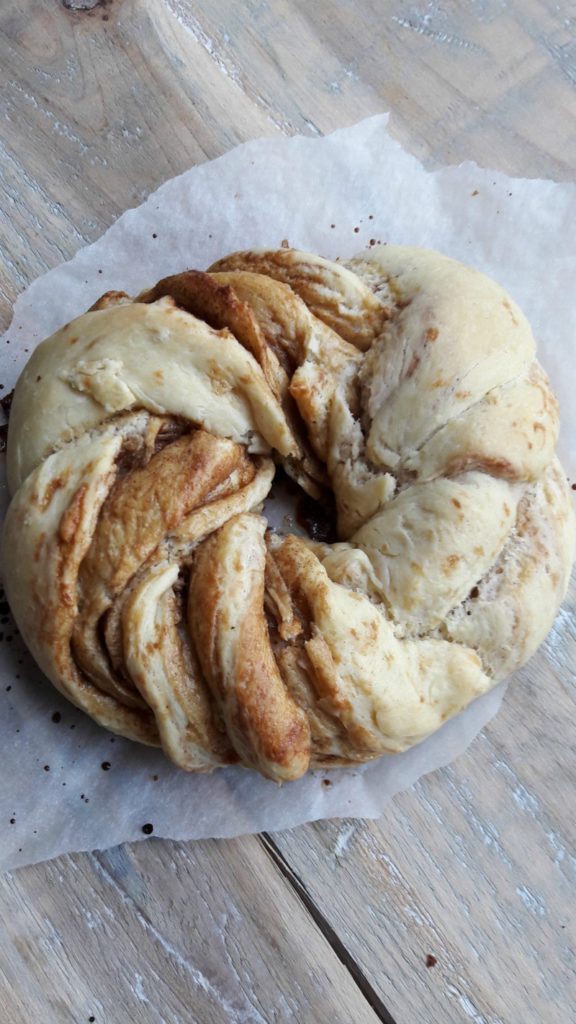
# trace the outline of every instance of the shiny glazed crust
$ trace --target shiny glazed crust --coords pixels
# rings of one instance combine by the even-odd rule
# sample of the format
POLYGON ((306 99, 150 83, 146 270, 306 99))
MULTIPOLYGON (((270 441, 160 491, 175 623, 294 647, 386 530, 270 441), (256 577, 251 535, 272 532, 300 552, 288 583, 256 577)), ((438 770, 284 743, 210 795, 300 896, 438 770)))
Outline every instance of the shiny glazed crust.
POLYGON ((69 699, 110 730, 163 749, 176 764, 191 772, 239 763, 279 782, 298 778, 312 766, 359 763, 417 744, 474 699, 525 662, 545 637, 565 592, 574 551, 574 521, 565 477, 555 455, 559 413, 525 317, 496 282, 435 252, 386 245, 343 264, 289 249, 231 254, 205 272, 189 271, 165 279, 135 299, 115 291, 36 348, 15 389, 8 439, 8 470, 12 499, 1 538, 5 589, 23 637, 45 674, 69 699), (332 545, 272 534, 261 512, 277 463, 317 501, 334 494, 339 541, 332 545))

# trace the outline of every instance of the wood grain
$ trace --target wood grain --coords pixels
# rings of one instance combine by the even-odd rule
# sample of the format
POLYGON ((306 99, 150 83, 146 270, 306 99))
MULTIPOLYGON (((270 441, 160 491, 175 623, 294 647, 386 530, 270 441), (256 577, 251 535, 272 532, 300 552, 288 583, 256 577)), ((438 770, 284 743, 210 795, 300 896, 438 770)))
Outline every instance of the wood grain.
POLYGON ((360 995, 355 984, 280 873, 272 869, 259 839, 252 837, 239 842, 202 842, 186 845, 153 841, 97 854, 61 858, 46 865, 24 869, 4 879, 0 897, 3 930, 1 966, 3 1015, 6 1021, 53 1021, 62 1024, 89 1020, 119 1024, 161 1021, 171 1024, 200 1020, 203 1024, 264 1024, 271 1020, 329 1020, 340 1023, 377 1024, 379 1018, 360 995), (26 932, 22 932, 22 905, 28 905, 26 932))
MULTIPOLYGON (((576 626, 573 598, 561 614, 552 637, 510 690, 501 714, 461 759, 396 799, 379 821, 324 823, 269 837, 187 844, 153 842, 100 854, 66 857, 0 879, 0 996, 6 1021, 19 1022, 171 1022, 355 1021, 503 1024, 537 1021, 567 1024, 576 1002, 574 983, 575 759, 573 740, 576 626)), ((472 3, 387 0, 244 0, 4 0, 0 12, 0 320, 6 325, 14 297, 33 278, 97 237, 124 208, 138 203, 164 179, 254 136, 281 133, 319 134, 388 108, 392 113, 392 131, 428 165, 472 159, 514 174, 573 179, 576 173, 576 14, 572 5, 536 0, 476 0, 472 3)))

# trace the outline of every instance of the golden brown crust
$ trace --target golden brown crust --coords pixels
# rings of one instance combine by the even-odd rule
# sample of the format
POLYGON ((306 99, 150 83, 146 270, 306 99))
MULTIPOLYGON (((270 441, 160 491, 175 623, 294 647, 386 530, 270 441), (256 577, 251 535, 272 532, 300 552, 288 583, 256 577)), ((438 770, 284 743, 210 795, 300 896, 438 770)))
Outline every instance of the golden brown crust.
POLYGON ((112 290, 105 293, 89 308, 88 312, 104 310, 117 305, 128 304, 134 300, 125 292, 112 290))
POLYGON ((195 650, 182 623, 181 595, 175 594, 173 586, 178 577, 178 566, 159 566, 145 574, 129 592, 123 604, 121 621, 124 646, 123 655, 128 673, 149 706, 153 709, 164 750, 174 763, 187 770, 209 770, 219 765, 235 763, 238 759, 217 716, 205 683, 195 650))
POLYGON ((311 312, 348 342, 364 352, 380 333, 390 310, 378 297, 353 274, 340 265, 294 249, 283 248, 278 250, 237 252, 218 261, 209 268, 210 272, 247 271, 264 275, 288 285, 305 303, 311 312))
POLYGON ((233 253, 205 272, 189 271, 165 279, 135 299, 110 291, 87 312, 37 348, 16 387, 8 446, 8 467, 13 496, 1 539, 6 591, 23 636, 43 670, 66 696, 107 728, 142 742, 161 745, 174 764, 195 772, 237 762, 279 782, 300 777, 310 766, 358 763, 417 744, 499 679, 525 662, 545 635, 564 594, 574 551, 574 520, 564 474, 554 456, 559 412, 523 314, 495 283, 441 255, 392 245, 358 257, 346 266, 293 250, 233 253), (307 493, 324 500, 330 487, 337 508, 339 544, 329 545, 269 534, 259 511, 274 478, 272 453, 307 493))
POLYGON ((308 770, 310 759, 310 731, 307 717, 286 691, 273 655, 264 612, 264 574, 266 555, 264 536, 266 521, 259 517, 244 515, 230 521, 200 547, 193 570, 188 601, 188 614, 190 629, 205 677, 222 715, 228 736, 242 761, 271 779, 282 781, 298 778, 308 770))
POLYGON ((156 549, 165 536, 177 529, 181 521, 196 507, 209 501, 211 493, 243 462, 246 470, 252 469, 242 448, 230 441, 197 430, 179 438, 151 458, 148 462, 117 478, 101 510, 91 543, 80 567, 77 584, 79 608, 72 639, 73 650, 78 666, 91 681, 123 702, 142 706, 142 701, 132 696, 133 687, 128 687, 109 670, 109 655, 102 648, 99 636, 99 624, 136 572, 156 549))
POLYGON ((138 301, 152 303, 167 296, 173 299, 176 305, 204 321, 217 330, 228 329, 257 360, 263 369, 267 382, 277 397, 276 382, 268 348, 257 321, 249 305, 238 297, 234 289, 228 284, 219 282, 215 276, 199 271, 187 271, 161 280, 151 289, 138 295, 138 301))
POLYGON ((310 333, 310 319, 305 305, 286 287, 260 275, 243 273, 211 274, 198 271, 188 271, 164 279, 138 297, 138 301, 152 303, 166 297, 173 299, 176 305, 218 330, 228 329, 260 365, 271 392, 281 404, 294 439, 294 452, 283 459, 286 471, 314 498, 320 499, 328 482, 325 470, 313 454, 289 388, 290 378, 302 349, 304 336, 310 333))

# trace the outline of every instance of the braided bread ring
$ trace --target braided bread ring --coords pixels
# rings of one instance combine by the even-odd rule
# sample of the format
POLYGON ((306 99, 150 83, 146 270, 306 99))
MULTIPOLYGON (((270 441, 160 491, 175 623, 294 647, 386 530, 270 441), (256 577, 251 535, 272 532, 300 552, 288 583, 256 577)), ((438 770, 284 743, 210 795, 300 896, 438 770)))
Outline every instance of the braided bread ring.
POLYGON ((3 529, 2 558, 6 592, 23 637, 43 671, 68 698, 107 728, 135 740, 162 747, 174 763, 192 772, 238 762, 280 782, 300 777, 311 766, 360 763, 416 744, 531 656, 549 629, 565 592, 574 553, 574 520, 564 473, 555 457, 559 412, 523 313, 494 281, 435 252, 386 245, 341 265, 295 250, 234 253, 204 272, 190 271, 167 278, 136 298, 109 292, 93 308, 37 346, 17 385, 12 406, 7 453, 11 502, 3 529), (276 460, 310 496, 322 500, 332 491, 337 513, 338 543, 330 545, 272 533, 260 511, 273 482, 276 460))

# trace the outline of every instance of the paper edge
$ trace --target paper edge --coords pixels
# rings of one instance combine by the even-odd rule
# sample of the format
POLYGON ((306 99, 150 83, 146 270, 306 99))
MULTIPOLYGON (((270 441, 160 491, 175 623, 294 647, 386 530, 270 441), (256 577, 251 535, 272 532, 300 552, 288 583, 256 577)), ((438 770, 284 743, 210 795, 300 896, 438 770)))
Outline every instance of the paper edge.
POLYGON ((383 111, 346 126, 342 126, 320 136, 314 136, 297 133, 289 136, 279 135, 257 137, 238 144, 217 157, 204 160, 187 168, 178 174, 166 179, 151 192, 141 203, 127 208, 113 220, 98 238, 79 247, 70 259, 61 261, 42 274, 32 279, 16 297, 12 306, 12 316, 6 329, 0 337, 0 343, 9 334, 18 314, 20 303, 37 282, 42 281, 55 271, 74 264, 84 252, 101 243, 123 220, 152 203, 168 186, 184 177, 192 171, 209 165, 216 166, 242 151, 246 151, 255 145, 274 145, 280 142, 289 145, 295 141, 303 141, 307 143, 320 144, 337 139, 341 134, 349 133, 371 124, 376 129, 382 127, 387 130, 390 141, 418 165, 421 171, 430 177, 442 172, 456 171, 467 168, 480 172, 502 176, 511 182, 542 182, 572 187, 576 193, 576 181, 565 181, 550 177, 511 176, 495 167, 479 165, 475 160, 465 160, 458 163, 438 164, 432 167, 424 165, 415 154, 404 145, 398 137, 390 132, 391 111, 383 111))
MULTIPOLYGON (((125 210, 114 219, 97 239, 80 246, 70 259, 61 261, 31 281, 16 297, 12 307, 12 318, 1 338, 9 334, 18 315, 19 307, 33 286, 66 266, 72 266, 84 253, 103 242, 122 221, 155 201, 169 185, 186 176, 192 170, 210 165, 217 165, 256 145, 290 144, 297 141, 317 144, 333 140, 370 123, 377 129, 381 127, 387 131, 391 142, 419 166, 420 170, 428 176, 465 169, 500 176, 511 182, 541 182, 571 187, 576 191, 576 182, 559 180, 555 178, 527 177, 512 176, 497 168, 482 166, 472 159, 450 164, 438 164, 432 167, 423 165, 417 156, 390 132, 390 112, 382 112, 332 131, 319 137, 298 133, 288 136, 278 135, 257 137, 238 144, 216 158, 203 160, 160 184, 140 203, 125 210)), ((109 845, 76 848, 31 860, 9 871, 45 862, 49 859, 89 852, 97 853, 120 846, 143 842, 148 838, 180 842, 194 841, 165 832, 161 835, 136 837, 109 845)), ((412 788, 420 778, 424 778, 458 760, 484 731, 491 721, 499 713, 504 695, 504 690, 497 707, 475 736, 467 742, 466 747, 453 757, 449 755, 441 762, 395 790, 386 800, 391 801, 399 794, 412 788)), ((273 834, 319 821, 360 820, 376 820, 383 814, 382 810, 360 815, 337 813, 326 816, 315 812, 310 816, 283 826, 263 830, 273 834)), ((221 839, 228 840, 261 833, 248 829, 244 831, 220 832, 195 836, 193 840, 221 839)))

